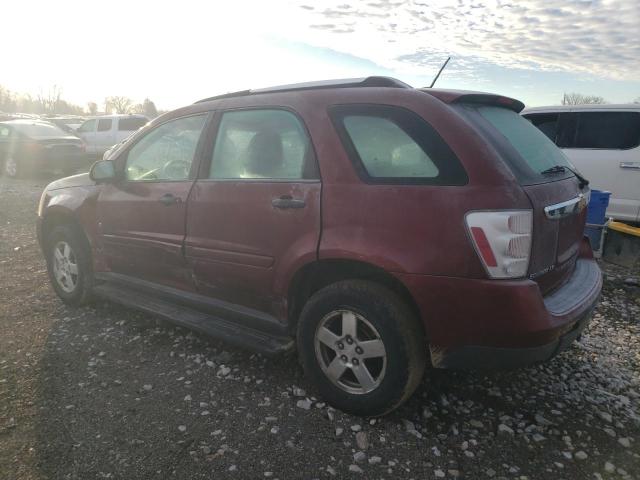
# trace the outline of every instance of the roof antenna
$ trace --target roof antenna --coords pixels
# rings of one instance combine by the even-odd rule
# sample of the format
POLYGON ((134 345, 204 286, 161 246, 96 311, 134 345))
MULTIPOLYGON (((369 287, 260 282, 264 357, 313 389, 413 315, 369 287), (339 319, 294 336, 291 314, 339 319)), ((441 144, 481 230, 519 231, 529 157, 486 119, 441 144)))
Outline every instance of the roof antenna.
POLYGON ((438 79, 440 75, 448 63, 451 58, 450 56, 449 56, 441 67, 437 74, 433 80, 431 84, 428 88, 432 88, 438 79))

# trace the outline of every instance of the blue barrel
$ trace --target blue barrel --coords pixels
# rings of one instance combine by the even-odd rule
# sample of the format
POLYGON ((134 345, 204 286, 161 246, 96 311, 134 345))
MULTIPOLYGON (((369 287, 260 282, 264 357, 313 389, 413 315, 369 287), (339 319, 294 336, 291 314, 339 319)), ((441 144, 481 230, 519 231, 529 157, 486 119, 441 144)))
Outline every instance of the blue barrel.
POLYGON ((611 192, 596 190, 591 190, 591 194, 587 212, 587 224, 598 225, 593 227, 585 226, 585 233, 590 239, 593 250, 599 250, 602 229, 601 225, 604 225, 606 218, 606 212, 609 202, 611 192))

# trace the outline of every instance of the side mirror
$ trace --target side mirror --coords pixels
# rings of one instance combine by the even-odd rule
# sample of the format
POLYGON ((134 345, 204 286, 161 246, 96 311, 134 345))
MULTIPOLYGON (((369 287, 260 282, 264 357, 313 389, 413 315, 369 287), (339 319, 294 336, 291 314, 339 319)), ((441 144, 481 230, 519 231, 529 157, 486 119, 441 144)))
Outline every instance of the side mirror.
POLYGON ((93 164, 89 173, 90 178, 94 181, 98 183, 107 183, 114 180, 116 177, 116 171, 114 162, 106 160, 99 160, 93 164))

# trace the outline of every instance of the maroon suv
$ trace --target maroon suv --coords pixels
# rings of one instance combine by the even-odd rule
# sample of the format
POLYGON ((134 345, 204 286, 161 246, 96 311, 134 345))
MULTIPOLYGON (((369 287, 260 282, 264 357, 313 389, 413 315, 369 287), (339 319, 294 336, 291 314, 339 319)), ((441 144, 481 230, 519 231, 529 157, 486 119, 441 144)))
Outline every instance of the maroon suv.
POLYGON ((583 236, 588 192, 587 181, 574 172, 561 151, 518 113, 524 106, 517 100, 484 93, 413 88, 392 78, 371 77, 364 79, 314 83, 240 92, 206 99, 157 118, 94 165, 91 173, 55 181, 47 187, 40 202, 38 231, 53 287, 64 302, 75 305, 97 295, 155 314, 235 344, 269 354, 296 349, 309 378, 331 404, 347 411, 365 415, 384 415, 408 398, 421 380, 427 363, 439 368, 508 368, 546 360, 569 346, 585 327, 601 291, 601 273, 583 236))

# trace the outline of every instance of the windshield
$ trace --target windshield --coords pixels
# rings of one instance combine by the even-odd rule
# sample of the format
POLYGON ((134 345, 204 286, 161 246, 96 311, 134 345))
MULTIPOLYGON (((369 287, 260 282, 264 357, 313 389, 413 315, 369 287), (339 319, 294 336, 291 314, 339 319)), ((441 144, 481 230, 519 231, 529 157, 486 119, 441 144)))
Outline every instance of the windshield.
POLYGON ((507 162, 518 179, 523 184, 534 184, 566 178, 573 175, 569 169, 574 169, 566 156, 546 135, 517 113, 506 108, 486 105, 463 105, 466 114, 494 145, 501 154, 502 158, 507 162), (555 169, 550 173, 546 172, 557 165, 567 169, 555 169))
POLYGON ((32 138, 61 137, 65 137, 69 135, 58 127, 50 124, 38 123, 34 123, 32 124, 13 124, 13 128, 18 132, 32 138))

